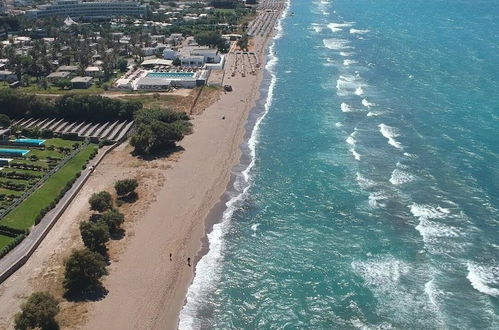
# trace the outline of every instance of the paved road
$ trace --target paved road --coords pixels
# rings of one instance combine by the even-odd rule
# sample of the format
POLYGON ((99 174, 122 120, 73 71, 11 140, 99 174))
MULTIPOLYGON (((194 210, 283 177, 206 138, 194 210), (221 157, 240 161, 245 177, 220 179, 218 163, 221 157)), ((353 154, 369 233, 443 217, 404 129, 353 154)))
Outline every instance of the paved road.
POLYGON ((0 284, 4 281, 25 263, 33 253, 48 233, 53 226, 69 205, 87 180, 91 174, 91 169, 98 165, 105 155, 117 145, 101 147, 95 158, 90 161, 86 169, 82 171, 81 175, 54 208, 45 215, 38 225, 35 226, 27 237, 17 246, 5 256, 0 259, 0 284))

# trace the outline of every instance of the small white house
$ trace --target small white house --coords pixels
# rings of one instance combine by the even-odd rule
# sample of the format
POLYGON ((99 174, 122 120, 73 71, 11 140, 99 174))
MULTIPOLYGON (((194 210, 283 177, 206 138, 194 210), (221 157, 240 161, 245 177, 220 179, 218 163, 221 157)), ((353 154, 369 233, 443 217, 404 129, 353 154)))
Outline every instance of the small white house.
POLYGON ((96 66, 90 66, 85 69, 85 76, 97 78, 103 76, 104 73, 103 73, 102 69, 96 66))

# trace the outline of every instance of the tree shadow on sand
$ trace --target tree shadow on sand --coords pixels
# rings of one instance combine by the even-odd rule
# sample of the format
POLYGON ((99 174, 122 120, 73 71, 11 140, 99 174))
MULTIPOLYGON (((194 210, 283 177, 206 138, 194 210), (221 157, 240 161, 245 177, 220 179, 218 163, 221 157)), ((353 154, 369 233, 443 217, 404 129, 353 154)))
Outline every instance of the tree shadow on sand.
POLYGON ((104 299, 107 295, 109 291, 101 284, 81 291, 74 290, 68 291, 64 294, 64 298, 71 302, 75 302, 98 301, 104 299))
POLYGON ((132 151, 131 155, 147 161, 150 161, 163 158, 166 158, 177 152, 184 151, 185 149, 181 146, 177 146, 176 144, 176 146, 169 148, 161 150, 154 151, 153 153, 149 155, 145 155, 137 153, 134 151, 132 151))

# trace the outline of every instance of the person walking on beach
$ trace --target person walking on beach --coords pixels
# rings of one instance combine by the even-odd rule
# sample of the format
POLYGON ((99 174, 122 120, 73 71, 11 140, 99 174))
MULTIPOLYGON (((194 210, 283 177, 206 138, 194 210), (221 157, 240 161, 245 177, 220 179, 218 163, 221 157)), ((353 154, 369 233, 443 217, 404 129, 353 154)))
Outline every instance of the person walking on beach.
POLYGON ((187 263, 190 268, 191 266, 191 259, 189 256, 187 259, 187 263))
POLYGON ((170 253, 169 256, 170 261, 172 261, 172 253, 170 253))

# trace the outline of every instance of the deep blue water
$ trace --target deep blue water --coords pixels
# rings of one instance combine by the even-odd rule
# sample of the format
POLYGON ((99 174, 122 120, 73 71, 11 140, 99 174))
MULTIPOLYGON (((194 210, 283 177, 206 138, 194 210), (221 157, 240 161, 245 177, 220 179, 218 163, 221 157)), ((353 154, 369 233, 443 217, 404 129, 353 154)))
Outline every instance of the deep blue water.
POLYGON ((250 143, 255 153, 255 164, 236 181, 236 188, 247 190, 229 203, 228 209, 210 237, 211 251, 198 265, 196 278, 181 316, 181 327, 228 329, 334 328, 463 329, 499 329, 499 0, 349 0, 319 1, 291 0, 289 14, 282 22, 282 34, 270 52, 271 62, 265 88, 271 88, 271 95, 262 96, 268 111, 250 143))

